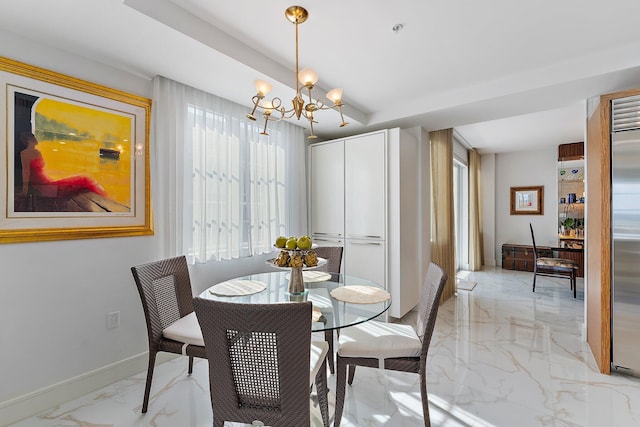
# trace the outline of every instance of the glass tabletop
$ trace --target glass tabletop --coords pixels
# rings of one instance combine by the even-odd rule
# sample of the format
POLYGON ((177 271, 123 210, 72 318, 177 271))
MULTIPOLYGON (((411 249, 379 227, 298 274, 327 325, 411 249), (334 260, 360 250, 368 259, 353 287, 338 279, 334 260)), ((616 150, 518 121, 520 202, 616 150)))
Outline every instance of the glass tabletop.
POLYGON ((227 296, 212 293, 213 286, 201 293, 198 297, 221 301, 251 304, 266 304, 296 301, 311 301, 315 310, 319 310, 320 319, 312 324, 312 331, 316 332, 342 328, 365 322, 383 314, 389 307, 391 303, 390 297, 384 301, 371 303, 361 302, 347 302, 342 299, 351 300, 348 293, 352 290, 365 291, 371 290, 373 294, 380 295, 384 290, 383 286, 364 278, 342 274, 319 272, 304 272, 305 290, 303 294, 288 294, 290 271, 277 271, 275 272, 253 274, 232 279, 224 283, 238 283, 242 284, 251 281, 250 285, 257 285, 256 292, 247 295, 227 296), (334 292, 340 299, 333 297, 331 292, 339 288, 346 288, 334 292), (347 297, 343 298, 346 290, 347 297))

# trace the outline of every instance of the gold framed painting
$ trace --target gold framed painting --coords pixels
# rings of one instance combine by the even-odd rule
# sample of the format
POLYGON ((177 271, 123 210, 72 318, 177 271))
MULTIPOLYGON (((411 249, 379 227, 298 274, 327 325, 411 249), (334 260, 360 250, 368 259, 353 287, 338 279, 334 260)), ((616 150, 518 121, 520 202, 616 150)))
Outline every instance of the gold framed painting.
POLYGON ((531 186, 527 187, 511 187, 510 192, 510 215, 543 215, 544 201, 544 186, 531 186))
POLYGON ((149 130, 151 103, 148 99, 5 58, 0 57, 0 134, 4 135, 5 147, 0 152, 0 160, 6 167, 6 173, 0 177, 0 243, 132 236, 153 234, 150 189, 149 158, 149 130))

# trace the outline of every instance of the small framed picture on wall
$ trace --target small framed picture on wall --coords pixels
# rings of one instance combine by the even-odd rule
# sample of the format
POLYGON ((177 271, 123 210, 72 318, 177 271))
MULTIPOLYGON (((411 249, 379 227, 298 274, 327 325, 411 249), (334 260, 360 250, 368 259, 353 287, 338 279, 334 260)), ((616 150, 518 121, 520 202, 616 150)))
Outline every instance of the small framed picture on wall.
POLYGON ((543 215, 544 186, 530 186, 528 187, 511 187, 510 192, 510 215, 543 215))

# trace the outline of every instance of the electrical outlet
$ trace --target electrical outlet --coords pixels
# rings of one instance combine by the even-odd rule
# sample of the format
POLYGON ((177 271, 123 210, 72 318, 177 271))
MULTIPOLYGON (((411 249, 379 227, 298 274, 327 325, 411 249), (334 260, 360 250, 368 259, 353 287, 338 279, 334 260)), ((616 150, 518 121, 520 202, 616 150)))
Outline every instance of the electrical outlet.
POLYGON ((120 326, 120 311, 114 311, 116 312, 107 313, 107 329, 111 329, 116 328, 120 326))

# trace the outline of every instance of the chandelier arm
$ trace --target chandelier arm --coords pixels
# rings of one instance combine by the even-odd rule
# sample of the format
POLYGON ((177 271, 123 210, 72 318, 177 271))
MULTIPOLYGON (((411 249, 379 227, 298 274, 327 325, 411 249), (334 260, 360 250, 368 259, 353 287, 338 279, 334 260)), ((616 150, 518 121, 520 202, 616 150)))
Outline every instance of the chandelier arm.
POLYGON ((291 109, 290 110, 282 111, 283 119, 289 119, 295 116, 295 110, 291 109))
POLYGON ((284 112, 280 109, 275 109, 272 111, 266 111, 262 114, 265 118, 265 119, 271 122, 277 122, 287 118, 284 114, 284 112), (274 112, 280 113, 280 115, 274 117, 274 112))
POLYGON ((309 84, 310 85, 306 85, 306 87, 308 91, 309 104, 315 104, 312 95, 312 91, 314 87, 313 85, 309 84))
POLYGON ((267 131, 267 125, 269 120, 270 112, 268 111, 267 110, 264 114, 264 127, 262 132, 260 132, 261 135, 265 135, 267 136, 269 135, 267 131))
POLYGON ((255 114, 256 110, 259 106, 260 101, 265 97, 260 95, 256 95, 252 97, 252 101, 254 105, 252 110, 251 113, 246 115, 247 118, 254 121, 256 120, 255 114))
POLYGON ((314 133, 314 126, 313 128, 314 123, 316 123, 313 118, 313 113, 309 113, 309 117, 306 117, 309 119, 310 125, 310 134, 308 137, 308 139, 316 139, 317 137, 314 133))
POLYGON ((339 114, 340 112, 341 124, 340 123, 339 127, 344 127, 348 125, 350 123, 346 122, 345 122, 342 110, 342 106, 343 104, 341 102, 336 104, 339 114))
POLYGON ((316 104, 318 110, 328 110, 333 109, 337 106, 335 104, 333 105, 328 105, 321 101, 317 101, 316 104))

